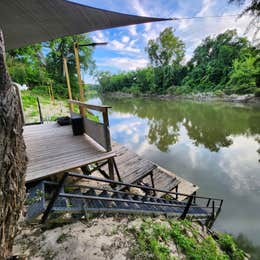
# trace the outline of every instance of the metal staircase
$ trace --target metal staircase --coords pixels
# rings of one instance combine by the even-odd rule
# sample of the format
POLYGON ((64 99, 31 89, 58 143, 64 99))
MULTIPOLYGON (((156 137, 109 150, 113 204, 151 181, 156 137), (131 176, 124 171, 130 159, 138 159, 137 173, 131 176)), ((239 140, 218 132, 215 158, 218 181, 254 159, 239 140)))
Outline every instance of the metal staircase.
POLYGON ((201 220, 211 226, 221 209, 223 200, 219 199, 204 197, 193 195, 189 195, 157 189, 150 187, 124 183, 107 179, 103 179, 74 173, 65 173, 59 183, 48 181, 42 181, 29 189, 28 196, 28 202, 27 219, 32 220, 42 215, 41 221, 44 222, 48 219, 53 219, 64 214, 71 213, 71 217, 81 218, 89 214, 97 214, 101 213, 110 214, 117 214, 115 213, 128 214, 165 215, 172 217, 178 217, 183 219, 188 216, 193 219, 201 220), (100 187, 84 185, 69 184, 67 181, 70 176, 74 179, 84 179, 105 184, 110 184, 105 187, 100 187), (128 191, 132 188, 137 188, 143 191, 146 195, 141 195, 128 191), (179 201, 175 199, 181 196, 187 197, 184 201, 179 201), (156 196, 156 193, 160 193, 161 197, 156 196))

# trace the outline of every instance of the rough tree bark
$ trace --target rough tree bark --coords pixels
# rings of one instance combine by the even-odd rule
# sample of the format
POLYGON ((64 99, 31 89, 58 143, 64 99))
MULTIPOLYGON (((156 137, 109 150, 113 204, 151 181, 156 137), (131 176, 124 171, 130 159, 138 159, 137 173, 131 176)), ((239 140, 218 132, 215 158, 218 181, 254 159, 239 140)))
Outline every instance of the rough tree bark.
POLYGON ((21 113, 21 107, 19 102, 19 98, 17 94, 17 89, 12 85, 11 80, 8 74, 5 61, 5 53, 3 35, 0 28, 0 259, 4 259, 11 254, 13 243, 17 230, 17 223, 21 213, 25 196, 25 182, 26 158, 25 145, 22 133, 23 131, 22 127, 23 125, 21 113))

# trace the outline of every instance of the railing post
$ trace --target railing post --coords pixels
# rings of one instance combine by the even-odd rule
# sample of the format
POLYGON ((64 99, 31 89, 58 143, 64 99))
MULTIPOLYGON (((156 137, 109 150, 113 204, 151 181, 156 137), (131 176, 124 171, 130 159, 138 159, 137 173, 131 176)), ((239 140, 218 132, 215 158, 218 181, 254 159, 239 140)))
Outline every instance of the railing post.
POLYGON ((194 205, 196 202, 196 191, 192 194, 194 195, 193 200, 194 205))
POLYGON ((106 108, 105 111, 102 112, 103 118, 104 127, 105 133, 106 143, 106 147, 107 151, 111 151, 112 150, 111 143, 111 139, 109 130, 109 126, 108 111, 106 108))
POLYGON ((40 123, 43 124, 43 118, 40 104, 39 98, 37 96, 36 100, 37 98, 37 102, 39 113, 40 119, 40 123))
POLYGON ((210 218, 207 224, 207 227, 210 229, 213 225, 215 221, 216 217, 215 219, 215 202, 216 201, 212 200, 212 213, 210 218))
POLYGON ((193 200, 193 196, 190 196, 187 202, 186 207, 185 207, 183 212, 181 216, 178 218, 184 220, 185 219, 191 205, 193 200))
MULTIPOLYGON (((105 111, 102 112, 103 118, 104 127, 106 143, 106 149, 107 151, 111 151, 112 149, 111 144, 111 140, 109 128, 108 110, 106 107, 105 111)), ((110 179, 114 180, 115 176, 114 175, 114 163, 112 159, 108 159, 108 166, 110 179)))

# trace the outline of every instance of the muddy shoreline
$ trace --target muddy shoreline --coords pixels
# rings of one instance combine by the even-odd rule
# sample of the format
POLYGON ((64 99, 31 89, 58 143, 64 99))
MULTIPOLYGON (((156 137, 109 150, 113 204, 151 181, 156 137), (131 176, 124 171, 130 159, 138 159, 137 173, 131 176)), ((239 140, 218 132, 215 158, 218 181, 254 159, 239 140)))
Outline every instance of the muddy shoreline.
POLYGON ((260 105, 260 97, 256 97, 252 94, 240 95, 232 94, 234 95, 226 95, 218 96, 211 93, 186 94, 180 95, 172 95, 168 94, 162 95, 152 94, 148 94, 134 95, 129 93, 119 92, 109 92, 101 94, 101 95, 105 95, 122 98, 140 97, 145 98, 155 98, 163 100, 173 100, 182 99, 200 101, 216 101, 229 102, 236 103, 253 104, 260 105))

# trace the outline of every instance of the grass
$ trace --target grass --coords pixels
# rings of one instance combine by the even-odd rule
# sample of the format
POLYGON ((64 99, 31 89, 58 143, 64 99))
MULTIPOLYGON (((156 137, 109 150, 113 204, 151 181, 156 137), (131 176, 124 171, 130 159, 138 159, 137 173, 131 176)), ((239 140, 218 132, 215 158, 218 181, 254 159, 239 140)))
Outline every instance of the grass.
POLYGON ((186 259, 197 260, 205 259, 210 260, 221 260, 232 259, 237 260, 244 259, 245 253, 240 249, 238 247, 231 236, 226 234, 219 235, 219 240, 215 240, 210 234, 202 238, 199 232, 189 221, 169 220, 166 225, 165 223, 153 223, 155 222, 145 220, 140 228, 132 228, 130 231, 134 237, 136 242, 130 251, 130 256, 134 259, 168 260, 173 259, 177 259, 179 249, 186 257, 186 259), (174 255, 173 248, 177 247, 176 251, 174 255))
MULTIPOLYGON (((56 121, 57 117, 65 116, 69 116, 69 107, 67 99, 59 97, 53 101, 51 101, 49 96, 40 87, 38 91, 37 89, 32 90, 28 90, 22 91, 22 99, 25 117, 26 123, 40 122, 39 111, 37 101, 38 96, 40 103, 44 122, 45 121, 56 121)), ((99 122, 99 117, 93 114, 88 111, 87 116, 89 119, 94 121, 99 122)), ((74 106, 75 112, 79 112, 78 106, 74 106)))

